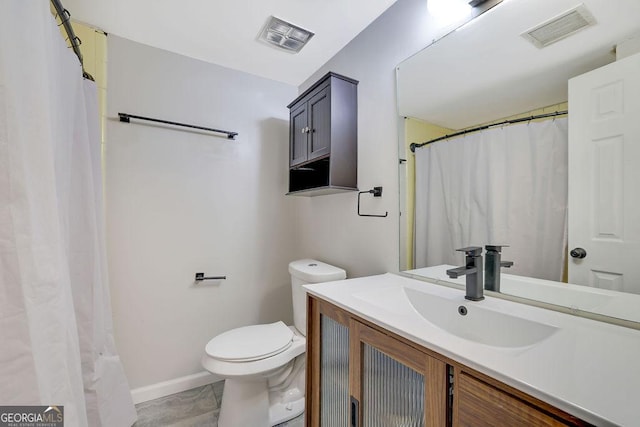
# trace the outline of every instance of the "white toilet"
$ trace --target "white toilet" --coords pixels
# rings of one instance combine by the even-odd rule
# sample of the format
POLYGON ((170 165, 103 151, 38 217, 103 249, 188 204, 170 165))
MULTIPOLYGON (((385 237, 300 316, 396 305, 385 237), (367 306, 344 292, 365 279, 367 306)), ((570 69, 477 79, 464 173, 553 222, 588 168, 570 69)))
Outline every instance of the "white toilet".
POLYGON ((281 321, 275 323, 248 326, 235 329, 222 333, 208 342, 202 360, 203 367, 210 372, 225 379, 223 397, 218 422, 218 427, 236 427, 240 426, 263 427, 273 426, 296 417, 304 411, 306 326, 306 292, 302 285, 345 279, 346 275, 345 270, 307 258, 289 263, 289 271, 291 278, 294 322, 294 326, 287 326, 281 321))

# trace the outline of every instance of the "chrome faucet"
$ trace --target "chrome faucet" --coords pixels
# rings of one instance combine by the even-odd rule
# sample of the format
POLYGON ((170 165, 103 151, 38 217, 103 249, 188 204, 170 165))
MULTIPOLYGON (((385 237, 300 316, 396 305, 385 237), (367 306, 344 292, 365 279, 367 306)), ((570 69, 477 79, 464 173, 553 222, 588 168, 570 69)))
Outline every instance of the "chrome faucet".
POLYGON ((465 266, 450 269, 446 271, 447 275, 451 278, 458 278, 459 276, 466 275, 466 293, 465 298, 469 300, 476 301, 484 299, 483 292, 482 252, 482 247, 473 247, 457 249, 457 251, 465 252, 466 256, 465 261, 465 266))
POLYGON ((511 267, 514 263, 511 261, 501 261, 501 252, 502 248, 508 245, 486 245, 485 276, 485 289, 493 291, 500 292, 500 276, 502 267, 511 267))

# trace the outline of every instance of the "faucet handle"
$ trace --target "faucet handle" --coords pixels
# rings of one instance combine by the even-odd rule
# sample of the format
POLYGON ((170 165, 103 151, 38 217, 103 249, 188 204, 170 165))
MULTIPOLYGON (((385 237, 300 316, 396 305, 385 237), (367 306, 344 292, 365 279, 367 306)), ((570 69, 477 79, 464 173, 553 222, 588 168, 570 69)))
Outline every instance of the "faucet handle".
POLYGON ((487 251, 496 251, 500 253, 503 247, 509 247, 509 245, 486 245, 485 247, 487 251))
POLYGON ((466 256, 475 257, 482 255, 482 252, 483 248, 481 247, 474 246, 470 246, 464 248, 456 249, 456 251, 465 252, 466 256))

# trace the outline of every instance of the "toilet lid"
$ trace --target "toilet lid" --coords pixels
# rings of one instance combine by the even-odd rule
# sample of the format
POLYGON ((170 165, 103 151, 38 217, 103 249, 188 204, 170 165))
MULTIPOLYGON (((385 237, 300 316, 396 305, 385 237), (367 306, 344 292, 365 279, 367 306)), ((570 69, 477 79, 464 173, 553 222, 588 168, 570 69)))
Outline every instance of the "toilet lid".
POLYGON ((206 353, 210 356, 217 359, 227 361, 249 361, 262 359, 279 353, 283 351, 291 345, 294 334, 292 330, 281 321, 270 324, 253 325, 230 330, 219 335, 210 340, 205 349, 206 353))

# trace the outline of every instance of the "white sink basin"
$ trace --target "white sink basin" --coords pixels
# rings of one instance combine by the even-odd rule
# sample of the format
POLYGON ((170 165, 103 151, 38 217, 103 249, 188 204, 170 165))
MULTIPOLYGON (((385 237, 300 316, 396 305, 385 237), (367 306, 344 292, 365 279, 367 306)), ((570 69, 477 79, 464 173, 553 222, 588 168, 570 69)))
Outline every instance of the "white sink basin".
POLYGON ((409 311, 415 311, 423 319, 439 329, 463 339, 491 346, 505 348, 517 348, 531 346, 544 340, 558 331, 558 327, 494 310, 483 306, 487 301, 476 302, 468 301, 463 298, 463 292, 456 291, 450 296, 438 295, 411 287, 398 286, 390 288, 354 294, 357 298, 396 314, 405 314, 409 311))
POLYGON ((411 305, 425 320, 442 329, 452 334, 465 339, 492 346, 514 348, 530 346, 540 342, 554 334, 558 329, 557 327, 508 314, 484 308, 477 302, 464 303, 459 300, 454 300, 408 288, 403 289, 411 305))

